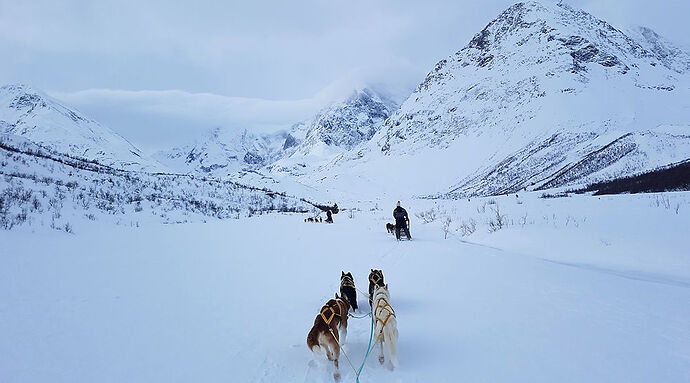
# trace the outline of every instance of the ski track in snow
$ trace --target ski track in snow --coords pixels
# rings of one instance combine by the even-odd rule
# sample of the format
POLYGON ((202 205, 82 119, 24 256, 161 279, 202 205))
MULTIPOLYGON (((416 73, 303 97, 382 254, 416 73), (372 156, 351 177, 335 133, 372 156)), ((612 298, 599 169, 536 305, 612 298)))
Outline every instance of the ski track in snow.
MULTIPOLYGON (((439 224, 412 223, 412 242, 398 242, 384 230, 387 212, 359 212, 353 220, 340 213, 334 225, 303 223, 301 215, 272 215, 206 224, 156 225, 140 228, 94 226, 72 236, 56 233, 0 232, 5 249, 0 261, 0 380, 11 382, 150 382, 154 381, 253 382, 332 382, 333 367, 323 357, 315 358, 307 348, 305 338, 321 305, 338 290, 340 270, 352 271, 358 288, 366 292, 369 268, 382 268, 398 318, 400 367, 394 370, 377 362, 378 347, 373 347, 359 381, 426 382, 486 381, 535 382, 651 382, 685 382, 690 376, 690 291, 686 283, 643 276, 527 256, 511 250, 453 239, 444 240, 439 224)), ((358 369, 369 341, 370 318, 350 319, 345 350, 358 369)), ((355 374, 341 354, 342 382, 355 381, 355 374)), ((367 299, 359 295, 360 315, 370 312, 367 299)))

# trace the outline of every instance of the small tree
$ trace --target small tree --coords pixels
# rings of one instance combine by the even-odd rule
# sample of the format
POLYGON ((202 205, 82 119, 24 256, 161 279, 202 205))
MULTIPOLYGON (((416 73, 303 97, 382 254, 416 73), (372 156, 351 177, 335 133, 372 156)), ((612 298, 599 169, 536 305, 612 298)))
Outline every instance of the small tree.
POLYGON ((450 230, 452 220, 450 217, 446 217, 443 222, 442 224, 442 228, 444 233, 444 239, 447 239, 447 236, 450 230))

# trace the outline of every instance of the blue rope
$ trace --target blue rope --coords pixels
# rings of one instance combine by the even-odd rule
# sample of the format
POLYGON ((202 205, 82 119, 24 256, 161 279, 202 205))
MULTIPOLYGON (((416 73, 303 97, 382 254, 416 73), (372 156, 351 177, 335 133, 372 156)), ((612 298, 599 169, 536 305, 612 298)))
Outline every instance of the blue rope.
POLYGON ((371 318, 371 327, 369 345, 365 356, 361 366, 360 367, 356 377, 356 382, 359 383, 359 377, 361 372, 363 368, 367 357, 368 357, 371 348, 371 344, 373 337, 374 321, 373 314, 373 310, 371 314, 370 312, 371 318))

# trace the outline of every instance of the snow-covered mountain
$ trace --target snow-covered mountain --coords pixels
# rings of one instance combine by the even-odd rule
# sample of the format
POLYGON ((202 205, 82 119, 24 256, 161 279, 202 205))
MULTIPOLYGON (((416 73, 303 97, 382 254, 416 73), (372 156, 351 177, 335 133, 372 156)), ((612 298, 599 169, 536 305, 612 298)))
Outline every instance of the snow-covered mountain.
POLYGON ((121 136, 79 112, 67 107, 41 91, 22 84, 0 86, 0 134, 11 134, 23 137, 37 144, 55 151, 77 157, 95 161, 101 164, 121 169, 131 169, 136 170, 145 169, 152 170, 157 168, 157 164, 142 155, 141 151, 121 136))
POLYGON ((669 44, 649 29, 641 29, 632 37, 587 13, 562 4, 517 3, 503 12, 474 37, 463 49, 440 61, 373 138, 369 147, 346 155, 309 182, 353 189, 358 179, 388 190, 403 190, 421 194, 484 195, 505 193, 519 190, 578 185, 636 173, 690 158, 690 85, 687 54, 669 44))
POLYGON ((313 118, 307 121, 293 124, 289 130, 268 134, 254 134, 250 132, 216 128, 192 144, 154 154, 154 158, 176 171, 216 175, 216 176, 243 174, 247 171, 256 171, 267 166, 268 171, 281 175, 302 174, 308 166, 320 161, 329 161, 335 154, 346 152, 361 143, 371 139, 385 120, 395 108, 395 104, 387 98, 369 89, 365 88, 354 92, 344 100, 331 104, 323 109, 313 118))
POLYGON ((192 144, 155 153, 153 157, 174 171, 222 176, 245 170, 254 170, 272 162, 296 145, 295 138, 286 132, 279 132, 271 134, 259 135, 253 134, 247 131, 237 131, 215 128, 192 144))
POLYGON ((300 175, 313 172, 314 167, 330 161, 343 153, 347 152, 372 139, 384 122, 393 112, 397 107, 394 101, 387 97, 368 88, 355 90, 347 99, 332 104, 323 109, 313 118, 305 123, 297 124, 291 133, 297 144, 293 151, 288 153, 267 168, 270 172, 280 174, 300 175))
MULTIPOLYGON (((156 154, 154 158, 174 171, 215 176, 233 176, 245 183, 273 189, 278 182, 300 196, 305 189, 343 195, 381 193, 436 196, 493 195, 515 191, 578 186, 644 172, 690 158, 690 56, 649 29, 640 26, 625 33, 587 13, 562 4, 518 3, 501 13, 459 51, 440 61, 398 109, 389 99, 369 89, 357 90, 348 98, 324 108, 314 117, 275 134, 259 135, 244 131, 215 129, 196 143, 156 154)), ((2 132, 23 136, 58 151, 103 162, 121 168, 144 163, 136 149, 119 136, 36 91, 20 86, 2 87, 2 132)))

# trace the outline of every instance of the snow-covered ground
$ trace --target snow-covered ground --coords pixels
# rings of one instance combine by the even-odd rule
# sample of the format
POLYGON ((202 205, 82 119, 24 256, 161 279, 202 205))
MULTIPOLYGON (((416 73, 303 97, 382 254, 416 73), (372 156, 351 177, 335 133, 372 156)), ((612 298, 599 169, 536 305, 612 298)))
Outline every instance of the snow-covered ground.
MULTIPOLYGON (((538 194, 455 201, 402 201, 411 214, 413 242, 397 242, 385 230, 394 201, 363 205, 359 211, 340 211, 332 225, 303 222, 304 214, 272 214, 243 219, 172 225, 151 222, 138 227, 113 226, 101 221, 79 226, 74 235, 35 226, 0 232, 0 382, 332 382, 332 366, 322 358, 315 359, 305 344, 307 334, 321 305, 337 291, 341 270, 354 272, 356 286, 366 292, 369 268, 382 268, 389 286, 399 325, 399 369, 377 363, 377 349, 367 360, 359 381, 440 382, 688 382, 690 378, 690 258, 687 251, 690 192, 626 196, 541 199, 538 194), (497 207, 504 227, 489 233, 497 207), (447 240, 442 226, 450 218, 447 240)), ((345 350, 355 365, 362 362, 369 338, 370 319, 351 319, 345 350)), ((355 374, 341 356, 342 381, 355 381, 355 374)), ((360 297, 361 314, 368 313, 367 299, 360 297)))

